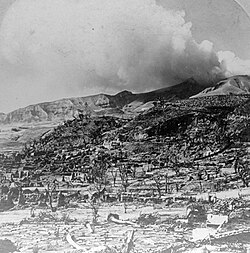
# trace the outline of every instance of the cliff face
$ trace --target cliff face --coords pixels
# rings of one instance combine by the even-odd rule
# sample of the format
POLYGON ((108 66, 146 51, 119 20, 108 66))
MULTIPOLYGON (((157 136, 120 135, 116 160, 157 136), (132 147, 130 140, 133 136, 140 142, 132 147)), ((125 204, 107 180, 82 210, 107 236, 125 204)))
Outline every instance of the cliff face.
POLYGON ((43 103, 35 105, 31 105, 24 108, 21 108, 9 113, 2 119, 2 123, 8 124, 12 123, 27 122, 32 122, 53 121, 60 121, 70 119, 78 115, 79 111, 83 113, 90 110, 93 114, 95 110, 99 110, 104 108, 109 107, 110 101, 106 95, 96 95, 96 96, 77 98, 62 99, 57 101, 43 103))
POLYGON ((91 113, 92 115, 99 114, 120 114, 120 115, 126 112, 126 108, 133 104, 132 108, 133 108, 132 112, 140 110, 140 108, 144 108, 147 103, 162 98, 171 101, 178 99, 185 99, 200 92, 202 88, 194 79, 188 79, 188 80, 180 84, 170 87, 145 93, 141 93, 135 94, 129 91, 123 91, 115 95, 100 94, 86 97, 70 98, 63 99, 51 102, 47 102, 28 106, 24 108, 21 108, 7 114, 0 115, 0 123, 4 124, 37 122, 54 121, 61 121, 71 119, 79 114, 91 113))

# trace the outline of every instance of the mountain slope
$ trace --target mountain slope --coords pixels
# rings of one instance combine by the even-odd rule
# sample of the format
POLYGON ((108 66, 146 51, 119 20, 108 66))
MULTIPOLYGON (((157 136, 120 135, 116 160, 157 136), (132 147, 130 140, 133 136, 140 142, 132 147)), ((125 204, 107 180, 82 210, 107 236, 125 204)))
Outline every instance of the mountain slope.
POLYGON ((145 109, 148 105, 145 107, 142 106, 147 103, 161 98, 168 101, 171 101, 179 99, 185 99, 201 91, 202 87, 195 80, 191 78, 180 84, 170 87, 145 93, 134 94, 134 93, 127 91, 123 91, 115 95, 100 94, 86 97, 71 98, 67 98, 51 102, 47 102, 28 106, 27 107, 18 109, 5 115, 0 122, 6 124, 29 122, 61 121, 64 120, 71 119, 81 113, 88 113, 94 115, 103 115, 116 114, 120 115, 127 112, 127 108, 133 103, 133 111, 139 108, 145 109))
POLYGON ((193 97, 193 98, 198 97, 210 96, 219 95, 241 95, 250 94, 250 76, 244 75, 245 76, 241 75, 237 76, 234 76, 223 80, 219 82, 213 87, 211 87, 207 88, 198 94, 194 96, 193 97))

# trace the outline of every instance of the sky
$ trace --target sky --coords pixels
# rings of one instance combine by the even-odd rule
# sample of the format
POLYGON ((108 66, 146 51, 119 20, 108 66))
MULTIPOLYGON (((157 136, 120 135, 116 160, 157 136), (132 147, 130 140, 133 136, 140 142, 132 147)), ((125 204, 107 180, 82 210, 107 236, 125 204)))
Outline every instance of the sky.
POLYGON ((9 112, 20 107, 41 102, 50 101, 66 97, 83 96, 102 92, 113 94, 125 89, 137 92, 141 92, 173 85, 192 77, 205 86, 209 86, 222 78, 238 74, 250 74, 250 20, 244 10, 250 13, 250 0, 238 0, 243 9, 232 0, 82 0, 0 0, 0 112, 9 112))

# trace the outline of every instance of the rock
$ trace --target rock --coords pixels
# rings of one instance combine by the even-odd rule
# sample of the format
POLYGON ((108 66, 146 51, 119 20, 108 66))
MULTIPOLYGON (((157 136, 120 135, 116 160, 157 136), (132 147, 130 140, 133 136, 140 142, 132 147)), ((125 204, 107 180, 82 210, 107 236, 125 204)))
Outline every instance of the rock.
POLYGON ((193 242, 194 241, 202 241, 206 239, 209 239, 210 235, 214 235, 216 232, 216 230, 215 229, 207 228, 197 228, 192 231, 193 242))
POLYGON ((207 225, 217 226, 221 226, 226 223, 228 223, 228 216, 226 215, 218 215, 208 214, 207 217, 207 225))
POLYGON ((17 251, 19 251, 12 241, 11 241, 8 239, 3 239, 5 240, 0 240, 0 252, 3 253, 9 253, 17 251))

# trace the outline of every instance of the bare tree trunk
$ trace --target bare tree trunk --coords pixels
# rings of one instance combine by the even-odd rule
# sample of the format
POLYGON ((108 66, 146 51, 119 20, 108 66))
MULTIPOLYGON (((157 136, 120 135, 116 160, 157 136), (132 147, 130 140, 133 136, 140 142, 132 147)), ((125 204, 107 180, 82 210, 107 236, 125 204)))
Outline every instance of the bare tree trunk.
POLYGON ((168 177, 166 173, 165 178, 165 193, 168 193, 168 177))
POLYGON ((25 198, 23 194, 21 187, 19 190, 18 203, 18 205, 21 206, 25 204, 25 198))
POLYGON ((134 241, 133 243, 134 235, 134 230, 130 231, 129 231, 123 247, 121 251, 121 253, 130 253, 134 246, 134 241))

